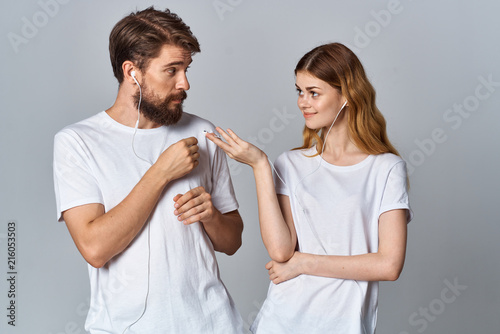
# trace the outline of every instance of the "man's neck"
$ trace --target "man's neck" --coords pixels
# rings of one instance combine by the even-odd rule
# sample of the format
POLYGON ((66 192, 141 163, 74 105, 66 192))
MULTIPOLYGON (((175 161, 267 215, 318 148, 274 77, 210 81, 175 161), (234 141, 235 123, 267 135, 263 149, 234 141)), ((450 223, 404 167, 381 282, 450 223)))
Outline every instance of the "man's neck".
MULTIPOLYGON (((132 96, 134 92, 126 92, 120 87, 117 97, 114 104, 110 108, 106 110, 106 113, 112 118, 119 123, 134 128, 138 119, 138 114, 137 109, 134 104, 132 96)), ((161 125, 151 121, 144 117, 144 116, 141 112, 140 119, 138 128, 143 129, 150 129, 159 127, 161 125)))

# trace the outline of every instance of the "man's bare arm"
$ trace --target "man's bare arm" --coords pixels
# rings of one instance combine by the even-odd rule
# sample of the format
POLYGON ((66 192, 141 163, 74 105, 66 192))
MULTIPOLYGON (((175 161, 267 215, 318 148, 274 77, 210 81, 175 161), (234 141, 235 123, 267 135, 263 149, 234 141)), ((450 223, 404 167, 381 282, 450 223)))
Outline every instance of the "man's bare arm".
POLYGON ((175 143, 162 153, 155 164, 151 167, 123 201, 106 213, 102 204, 88 204, 72 208, 63 212, 63 216, 72 237, 81 254, 90 265, 98 268, 103 266, 112 258, 123 251, 141 230, 158 200, 165 186, 170 182, 187 174, 198 165, 199 152, 196 138, 192 137, 175 143))

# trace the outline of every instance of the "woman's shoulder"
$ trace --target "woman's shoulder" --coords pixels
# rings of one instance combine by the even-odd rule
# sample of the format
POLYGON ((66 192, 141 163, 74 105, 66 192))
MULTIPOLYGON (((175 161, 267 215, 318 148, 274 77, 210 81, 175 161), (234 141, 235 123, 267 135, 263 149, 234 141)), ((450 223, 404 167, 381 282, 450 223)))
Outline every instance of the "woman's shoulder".
POLYGON ((314 147, 313 148, 303 149, 294 149, 286 151, 280 154, 276 160, 277 162, 279 161, 283 162, 284 161, 298 161, 303 160, 315 154, 316 153, 314 147))
POLYGON ((395 154, 391 153, 381 153, 383 154, 379 154, 375 155, 374 163, 378 165, 379 168, 382 168, 390 170, 391 169, 396 165, 398 164, 402 164, 402 166, 405 166, 405 161, 399 156, 395 154))

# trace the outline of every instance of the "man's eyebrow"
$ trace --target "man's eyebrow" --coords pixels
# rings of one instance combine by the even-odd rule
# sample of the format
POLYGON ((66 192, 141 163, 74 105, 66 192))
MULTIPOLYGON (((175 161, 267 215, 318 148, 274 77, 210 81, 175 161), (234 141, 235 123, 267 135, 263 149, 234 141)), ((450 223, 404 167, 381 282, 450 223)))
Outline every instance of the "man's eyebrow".
POLYGON ((185 65, 187 63, 188 67, 192 62, 192 59, 187 62, 185 61, 175 61, 168 63, 163 66, 165 68, 173 66, 185 65))
POLYGON ((163 66, 164 68, 173 66, 184 65, 184 61, 176 61, 168 63, 163 66))

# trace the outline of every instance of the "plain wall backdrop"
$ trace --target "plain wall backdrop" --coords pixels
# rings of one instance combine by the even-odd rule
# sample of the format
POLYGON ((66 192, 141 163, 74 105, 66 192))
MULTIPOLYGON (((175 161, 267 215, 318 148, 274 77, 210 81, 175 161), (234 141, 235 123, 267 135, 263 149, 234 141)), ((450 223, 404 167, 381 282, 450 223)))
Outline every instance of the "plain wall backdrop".
MULTIPOLYGON (((107 109, 114 101, 118 86, 111 69, 108 51, 108 36, 115 23, 133 10, 155 5, 158 9, 171 8, 188 24, 201 43, 202 52, 196 55, 188 75, 191 86, 184 110, 205 117, 220 127, 234 129, 240 136, 260 146, 273 160, 282 152, 300 144, 303 119, 296 105, 293 70, 300 57, 316 45, 336 41, 347 44, 359 56, 377 92, 377 104, 387 119, 389 137, 408 164, 411 185, 410 198, 415 217, 410 224, 405 270, 397 282, 380 283, 378 333, 412 334, 417 333, 497 333, 500 326, 499 218, 498 213, 500 118, 500 45, 498 37, 500 5, 498 1, 405 0, 369 1, 292 1, 234 0, 170 1, 25 0, 5 3, 0 15, 1 99, 0 148, 0 333, 82 333, 89 297, 87 269, 64 224, 57 223, 52 173, 53 135, 63 127, 107 109), (9 325, 10 288, 8 261, 8 222, 16 221, 16 327, 9 325)), ((269 280, 264 266, 269 260, 260 238, 253 174, 248 166, 229 163, 245 226, 242 248, 233 256, 218 255, 221 275, 248 327, 266 297, 269 280)))

